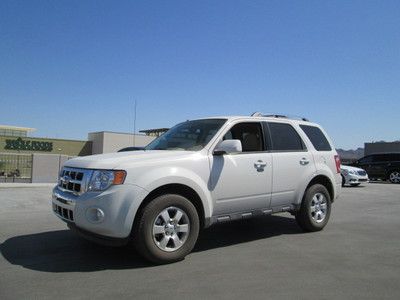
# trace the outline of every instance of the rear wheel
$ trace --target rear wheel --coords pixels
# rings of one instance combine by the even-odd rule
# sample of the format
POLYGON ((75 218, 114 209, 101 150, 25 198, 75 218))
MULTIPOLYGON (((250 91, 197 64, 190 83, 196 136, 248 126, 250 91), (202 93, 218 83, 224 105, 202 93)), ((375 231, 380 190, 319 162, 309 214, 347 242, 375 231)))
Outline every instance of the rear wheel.
POLYGON ((326 225, 329 219, 331 210, 331 200, 330 195, 325 186, 320 184, 315 184, 308 188, 304 196, 300 209, 296 214, 296 220, 299 226, 305 231, 311 232, 315 231, 319 231, 323 229, 326 225))
POLYGON ((186 255, 190 253, 196 243, 199 232, 199 218, 195 207, 189 200, 182 196, 173 194, 166 194, 158 197, 151 201, 144 209, 140 216, 133 234, 135 245, 139 253, 150 261, 159 264, 175 262, 183 259, 186 255))
POLYGON ((398 170, 395 171, 391 171, 389 175, 389 179, 391 183, 400 183, 400 171, 396 171, 398 170))

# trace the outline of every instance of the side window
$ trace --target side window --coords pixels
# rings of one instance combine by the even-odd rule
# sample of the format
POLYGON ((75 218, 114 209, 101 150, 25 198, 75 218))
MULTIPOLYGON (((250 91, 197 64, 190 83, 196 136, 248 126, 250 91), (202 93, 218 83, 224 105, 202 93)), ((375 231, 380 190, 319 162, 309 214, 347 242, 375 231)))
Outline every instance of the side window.
POLYGON ((373 155, 373 162, 383 162, 387 161, 388 157, 386 155, 382 154, 375 154, 377 155, 373 155))
POLYGON ((306 125, 300 125, 300 127, 304 132, 310 140, 314 147, 317 151, 331 151, 332 149, 327 139, 323 133, 318 127, 306 125))
POLYGON ((400 161, 400 154, 392 154, 392 156, 393 156, 391 160, 394 161, 400 161))
POLYGON ((394 161, 400 161, 400 154, 392 153, 388 153, 390 154, 384 154, 382 155, 386 158, 383 160, 389 162, 394 161))
POLYGON ((372 156, 370 155, 371 156, 367 156, 365 157, 360 159, 359 162, 362 164, 367 164, 372 162, 372 156))
POLYGON ((270 131, 270 135, 272 142, 272 151, 301 151, 305 150, 304 144, 299 135, 296 131, 290 124, 282 123, 268 123, 270 131))
POLYGON ((260 123, 254 123, 240 123, 235 125, 227 132, 223 138, 223 140, 232 139, 237 139, 241 141, 242 145, 242 151, 245 152, 264 151, 264 144, 262 131, 260 123))

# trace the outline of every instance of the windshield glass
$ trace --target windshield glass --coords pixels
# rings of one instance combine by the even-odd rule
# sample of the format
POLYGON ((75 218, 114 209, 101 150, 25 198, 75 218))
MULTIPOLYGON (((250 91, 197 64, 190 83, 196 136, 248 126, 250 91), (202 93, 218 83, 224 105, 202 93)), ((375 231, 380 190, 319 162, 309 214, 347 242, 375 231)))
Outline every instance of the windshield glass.
POLYGON ((204 119, 202 120, 186 121, 175 126, 153 141, 144 149, 148 150, 180 150, 197 151, 203 149, 226 121, 226 119, 204 119))

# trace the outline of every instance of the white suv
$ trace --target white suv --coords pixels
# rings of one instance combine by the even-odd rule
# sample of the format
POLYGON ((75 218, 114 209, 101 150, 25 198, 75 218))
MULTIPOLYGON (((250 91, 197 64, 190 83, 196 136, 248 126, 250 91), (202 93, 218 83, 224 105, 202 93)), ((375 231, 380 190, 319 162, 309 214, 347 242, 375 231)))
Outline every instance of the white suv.
POLYGON ((278 115, 266 116, 256 113, 249 117, 219 117, 187 121, 177 125, 148 145, 145 150, 79 157, 67 161, 60 175, 59 183, 53 190, 52 206, 56 215, 68 223, 69 227, 88 239, 106 244, 123 245, 131 241, 143 256, 154 263, 167 263, 182 259, 194 248, 200 229, 217 223, 284 212, 293 213, 299 225, 306 231, 317 231, 323 229, 329 218, 333 201, 339 196, 341 187, 340 161, 333 145, 321 127, 304 119, 293 119, 278 115))

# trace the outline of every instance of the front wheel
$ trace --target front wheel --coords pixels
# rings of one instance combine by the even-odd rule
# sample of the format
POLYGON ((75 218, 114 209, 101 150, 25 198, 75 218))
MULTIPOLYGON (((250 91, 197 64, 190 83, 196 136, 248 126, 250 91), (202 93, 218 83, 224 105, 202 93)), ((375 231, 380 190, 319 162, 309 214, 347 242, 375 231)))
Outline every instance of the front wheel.
POLYGON ((315 184, 308 188, 305 194, 299 211, 295 215, 298 225, 305 231, 310 232, 319 231, 323 229, 326 225, 329 219, 331 210, 331 200, 330 195, 325 186, 319 184, 315 184))
POLYGON ((400 183, 400 171, 392 171, 389 175, 389 179, 391 183, 400 183))
POLYGON ((175 262, 183 259, 186 255, 190 253, 196 243, 199 232, 199 218, 195 207, 189 200, 182 196, 173 194, 168 194, 157 197, 153 200, 145 207, 140 216, 133 233, 134 242, 137 249, 140 254, 151 262, 161 264, 175 262))

